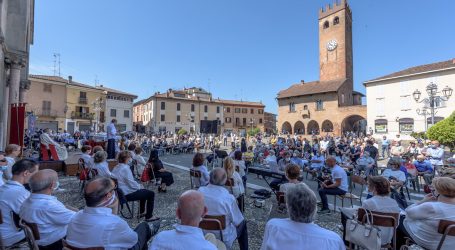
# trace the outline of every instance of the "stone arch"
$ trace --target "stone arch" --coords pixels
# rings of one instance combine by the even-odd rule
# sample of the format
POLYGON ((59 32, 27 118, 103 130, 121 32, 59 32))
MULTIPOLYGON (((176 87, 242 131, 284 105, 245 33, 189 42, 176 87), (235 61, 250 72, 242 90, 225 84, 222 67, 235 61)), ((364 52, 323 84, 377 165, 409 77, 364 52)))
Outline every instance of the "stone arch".
POLYGON ((281 129, 283 133, 287 133, 292 134, 292 127, 290 123, 286 121, 286 122, 283 123, 281 129))
POLYGON ((326 120, 322 122, 321 129, 322 132, 334 132, 334 128, 333 124, 330 120, 326 120))
POLYGON ((310 135, 315 134, 315 135, 319 134, 320 130, 319 132, 319 124, 314 120, 312 120, 308 122, 307 127, 307 134, 310 135))
POLYGON ((342 134, 345 134, 349 132, 353 132, 357 135, 363 134, 364 136, 366 133, 366 127, 367 123, 365 118, 359 115, 351 115, 344 118, 341 125, 341 130, 342 134))
POLYGON ((297 121, 294 126, 294 133, 297 134, 305 134, 305 128, 303 122, 299 121, 297 121))

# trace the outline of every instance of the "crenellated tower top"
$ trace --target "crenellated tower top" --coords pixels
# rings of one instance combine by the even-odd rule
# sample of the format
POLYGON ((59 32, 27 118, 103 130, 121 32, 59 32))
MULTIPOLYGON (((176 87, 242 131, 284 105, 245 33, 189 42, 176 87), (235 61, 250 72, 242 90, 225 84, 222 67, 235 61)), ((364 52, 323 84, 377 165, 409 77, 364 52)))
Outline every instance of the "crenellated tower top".
POLYGON ((335 13, 341 10, 346 9, 346 13, 351 17, 352 17, 352 13, 350 8, 347 2, 347 0, 336 0, 334 4, 333 5, 327 4, 325 8, 321 8, 319 12, 319 19, 322 19, 335 13))

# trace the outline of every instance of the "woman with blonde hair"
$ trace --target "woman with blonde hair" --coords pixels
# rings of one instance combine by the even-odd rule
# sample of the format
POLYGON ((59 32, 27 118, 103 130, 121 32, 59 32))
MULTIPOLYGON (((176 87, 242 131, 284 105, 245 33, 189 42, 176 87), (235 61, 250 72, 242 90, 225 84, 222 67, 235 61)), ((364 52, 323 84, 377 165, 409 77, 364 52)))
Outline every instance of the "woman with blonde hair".
POLYGON ((235 198, 239 198, 241 195, 245 193, 245 189, 244 188, 242 179, 237 171, 235 171, 235 164, 234 160, 230 157, 226 157, 224 160, 223 164, 224 168, 226 171, 227 175, 227 179, 233 179, 234 183, 232 187, 232 191, 235 198))
MULTIPOLYGON (((403 225, 400 225, 399 230, 405 236, 410 236, 410 238, 420 246, 426 249, 436 249, 443 234, 438 233, 438 226, 440 221, 443 220, 455 221, 455 180, 448 177, 437 177, 434 178, 430 187, 431 193, 427 195, 420 201, 410 206, 405 210, 406 214, 403 225)), ((440 249, 452 249, 455 244, 455 237, 449 235, 445 240, 443 247, 440 249)))

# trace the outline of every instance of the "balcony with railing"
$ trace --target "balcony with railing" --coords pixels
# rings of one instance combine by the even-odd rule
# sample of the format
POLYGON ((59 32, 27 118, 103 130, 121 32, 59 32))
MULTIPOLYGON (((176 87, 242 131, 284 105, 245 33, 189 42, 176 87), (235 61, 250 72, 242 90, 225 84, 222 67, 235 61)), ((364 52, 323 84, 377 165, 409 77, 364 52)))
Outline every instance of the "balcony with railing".
POLYGON ((73 112, 75 111, 71 112, 71 118, 74 119, 80 119, 93 120, 94 118, 94 114, 92 113, 75 112, 73 112))
POLYGON ((79 97, 78 102, 80 104, 87 104, 88 102, 87 98, 83 97, 79 97))
POLYGON ((38 109, 34 111, 34 114, 40 117, 46 117, 55 118, 59 116, 64 116, 63 113, 64 112, 58 112, 57 110, 49 109, 38 109))

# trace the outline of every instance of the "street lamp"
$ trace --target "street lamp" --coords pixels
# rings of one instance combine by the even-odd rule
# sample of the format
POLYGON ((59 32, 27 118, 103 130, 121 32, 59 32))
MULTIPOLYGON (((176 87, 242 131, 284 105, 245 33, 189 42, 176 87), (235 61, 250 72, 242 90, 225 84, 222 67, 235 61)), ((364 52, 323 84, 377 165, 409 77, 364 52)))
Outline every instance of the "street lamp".
POLYGON ((420 114, 427 116, 425 115, 431 115, 431 124, 434 125, 434 119, 435 111, 436 107, 436 103, 438 103, 442 101, 446 101, 451 97, 453 90, 453 89, 447 86, 442 90, 442 92, 443 96, 437 95, 438 93, 438 87, 435 83, 431 82, 426 88, 426 91, 428 95, 428 98, 425 98, 420 101, 421 93, 417 88, 413 93, 413 96, 416 102, 420 103, 424 102, 425 104, 429 104, 430 112, 429 114, 425 107, 421 112, 418 108, 417 112, 420 116, 420 114))
POLYGON ((99 131, 100 112, 103 108, 104 104, 104 100, 100 97, 98 97, 92 104, 94 109, 96 112, 96 120, 95 125, 96 123, 95 132, 96 133, 100 132, 99 131))
POLYGON ((251 129, 251 135, 253 132, 254 119, 252 118, 250 119, 251 129))
MULTIPOLYGON (((427 120, 427 116, 431 115, 432 114, 428 111, 427 107, 423 107, 425 108, 419 109, 416 110, 418 115, 420 115, 424 116, 425 126, 425 132, 428 128, 427 120)), ((435 115, 437 112, 436 110, 435 115)))

